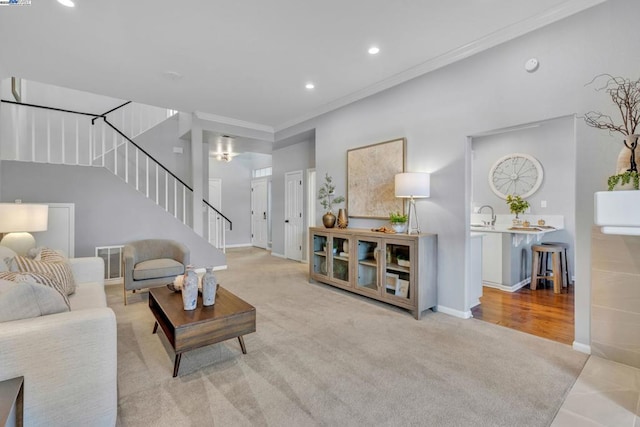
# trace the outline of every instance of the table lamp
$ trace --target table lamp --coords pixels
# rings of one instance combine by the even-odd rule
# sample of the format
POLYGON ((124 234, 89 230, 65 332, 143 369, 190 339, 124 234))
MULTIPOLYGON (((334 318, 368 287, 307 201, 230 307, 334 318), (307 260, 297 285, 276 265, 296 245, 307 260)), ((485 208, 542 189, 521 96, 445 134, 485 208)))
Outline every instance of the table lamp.
POLYGON ((7 203, 0 203, 0 233, 6 233, 0 242, 0 245, 10 248, 19 255, 26 255, 29 249, 35 247, 35 239, 29 232, 43 231, 47 230, 48 220, 48 205, 39 204, 7 203))
POLYGON ((425 198, 430 197, 430 174, 426 173, 412 173, 408 172, 395 175, 395 196, 399 198, 409 198, 409 202, 407 234, 412 234, 414 231, 419 234, 420 230, 418 218, 415 205, 415 198, 425 198), (412 226, 412 220, 415 220, 415 227, 412 226))

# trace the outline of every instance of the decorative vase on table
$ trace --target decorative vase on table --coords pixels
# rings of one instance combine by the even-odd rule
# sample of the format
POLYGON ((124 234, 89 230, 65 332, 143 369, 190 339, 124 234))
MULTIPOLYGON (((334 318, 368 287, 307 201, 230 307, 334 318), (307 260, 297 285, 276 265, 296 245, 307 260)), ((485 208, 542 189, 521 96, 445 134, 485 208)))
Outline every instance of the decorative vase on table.
POLYGON ((618 174, 622 174, 627 171, 635 171, 637 172, 636 155, 640 153, 640 150, 637 149, 639 135, 629 135, 625 137, 624 146, 621 150, 619 154, 617 159, 616 170, 618 174))
POLYGON ((330 210, 329 212, 325 213, 322 218, 323 224, 325 228, 333 228, 335 225, 336 221, 336 217, 330 210))
POLYGON ((187 311, 193 310, 197 307, 198 289, 198 279, 197 275, 193 269, 189 267, 186 272, 182 288, 182 295, 184 310, 187 311))
POLYGON ((208 266, 202 280, 202 290, 203 306, 211 306, 215 304, 216 291, 217 287, 217 283, 216 278, 213 272, 213 268, 208 266))
POLYGON ((340 208, 338 213, 337 220, 338 228, 343 229, 347 228, 348 224, 348 217, 346 213, 346 209, 344 209, 340 208))
POLYGON ((405 222, 403 223, 392 223, 392 227, 396 233, 401 233, 405 232, 407 227, 407 223, 405 222))

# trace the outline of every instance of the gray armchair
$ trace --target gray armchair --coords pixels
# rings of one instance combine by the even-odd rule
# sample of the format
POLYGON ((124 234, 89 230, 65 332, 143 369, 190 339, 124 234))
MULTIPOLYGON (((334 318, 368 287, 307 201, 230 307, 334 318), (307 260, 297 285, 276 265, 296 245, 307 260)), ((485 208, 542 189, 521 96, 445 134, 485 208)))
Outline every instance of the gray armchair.
POLYGON ((190 262, 190 251, 186 246, 176 241, 163 239, 147 239, 130 242, 124 246, 123 254, 124 294, 124 303, 127 304, 127 291, 133 291, 141 289, 166 285, 173 282, 174 277, 185 273, 185 266, 190 262))

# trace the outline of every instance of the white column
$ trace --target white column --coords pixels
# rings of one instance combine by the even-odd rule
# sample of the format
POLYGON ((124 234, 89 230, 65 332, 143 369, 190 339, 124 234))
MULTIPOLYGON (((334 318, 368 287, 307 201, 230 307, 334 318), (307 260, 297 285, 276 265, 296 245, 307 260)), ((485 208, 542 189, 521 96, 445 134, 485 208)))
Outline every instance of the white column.
POLYGON ((192 202, 193 230, 199 235, 204 237, 203 232, 203 216, 202 201, 204 197, 204 188, 203 181, 204 170, 203 147, 203 130, 198 118, 194 114, 191 129, 191 159, 192 181, 193 195, 192 202))

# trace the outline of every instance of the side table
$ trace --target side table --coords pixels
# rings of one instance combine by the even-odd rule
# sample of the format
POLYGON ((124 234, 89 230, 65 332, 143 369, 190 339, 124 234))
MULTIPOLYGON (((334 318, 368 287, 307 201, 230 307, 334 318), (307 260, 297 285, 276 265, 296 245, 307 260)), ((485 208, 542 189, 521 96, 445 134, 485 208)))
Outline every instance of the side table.
POLYGON ((24 387, 24 378, 22 376, 0 382, 0 425, 5 426, 12 426, 23 427, 23 422, 24 387))

